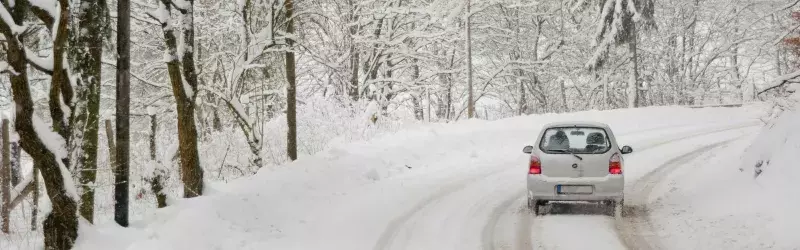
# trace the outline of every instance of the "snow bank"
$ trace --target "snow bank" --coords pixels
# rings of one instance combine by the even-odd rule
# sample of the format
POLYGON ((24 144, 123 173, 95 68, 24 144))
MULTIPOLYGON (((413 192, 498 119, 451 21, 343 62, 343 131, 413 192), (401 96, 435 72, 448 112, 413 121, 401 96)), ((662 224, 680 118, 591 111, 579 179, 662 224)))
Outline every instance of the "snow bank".
POLYGON ((651 215, 663 239, 670 249, 797 249, 800 245, 800 238, 796 237, 800 229, 800 188, 796 185, 800 179, 800 120, 800 109, 787 111, 764 127, 760 133, 751 135, 705 154, 686 165, 669 177, 666 194, 651 207, 655 210, 651 215))

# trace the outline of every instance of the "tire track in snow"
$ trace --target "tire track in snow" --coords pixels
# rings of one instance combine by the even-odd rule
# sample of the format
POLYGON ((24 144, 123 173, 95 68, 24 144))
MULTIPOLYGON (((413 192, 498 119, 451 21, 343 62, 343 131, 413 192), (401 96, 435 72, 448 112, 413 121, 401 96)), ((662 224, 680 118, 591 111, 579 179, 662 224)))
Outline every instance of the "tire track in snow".
POLYGON ((489 172, 488 175, 485 173, 477 174, 468 178, 453 182, 452 182, 440 189, 433 195, 418 203, 413 207, 401 215, 392 219, 378 240, 373 249, 389 249, 393 240, 398 232, 410 218, 425 207, 433 204, 437 200, 449 194, 464 188, 471 183, 483 178, 488 178, 502 173, 509 169, 500 169, 489 172))
MULTIPOLYGON (((515 236, 517 248, 523 248, 527 245, 528 249, 530 249, 530 222, 531 214, 527 211, 512 211, 512 209, 519 206, 520 197, 525 195, 524 190, 515 193, 503 201, 500 205, 495 207, 492 211, 491 216, 482 230, 482 241, 483 249, 508 249, 511 247, 502 242, 498 242, 495 238, 497 227, 500 226, 500 222, 504 215, 508 215, 509 213, 517 215, 512 217, 519 219, 515 236), (528 239, 529 240, 524 240, 526 234, 528 239), (514 206, 516 203, 518 206, 514 206)), ((526 205, 524 210, 527 210, 526 205)))
MULTIPOLYGON (((504 242, 499 242, 495 239, 497 227, 502 227, 499 223, 502 217, 507 215, 515 201, 522 200, 524 205, 525 192, 524 190, 503 201, 500 205, 493 210, 492 215, 482 231, 482 239, 483 249, 507 249, 504 242)), ((695 136, 712 134, 722 132, 756 126, 760 123, 755 122, 739 123, 727 126, 710 128, 689 132, 677 137, 673 137, 666 140, 662 137, 640 148, 635 152, 640 152, 655 148, 659 146, 695 137, 695 136)), ((533 222, 533 214, 522 214, 524 215, 518 216, 522 223, 516 226, 516 249, 531 249, 533 246, 532 232, 533 222)), ((618 137, 629 136, 634 134, 672 128, 676 127, 658 127, 660 128, 645 129, 617 135, 618 137)), ((641 248, 632 248, 636 250, 641 248)))
POLYGON ((673 172, 676 168, 668 166, 684 166, 693 160, 717 148, 742 138, 744 136, 740 136, 711 144, 710 144, 670 159, 643 177, 633 184, 634 195, 632 200, 633 204, 626 204, 622 211, 627 215, 620 218, 615 218, 615 227, 622 243, 629 249, 663 249, 658 236, 656 235, 649 216, 648 202, 647 200, 653 190, 669 173, 673 172))

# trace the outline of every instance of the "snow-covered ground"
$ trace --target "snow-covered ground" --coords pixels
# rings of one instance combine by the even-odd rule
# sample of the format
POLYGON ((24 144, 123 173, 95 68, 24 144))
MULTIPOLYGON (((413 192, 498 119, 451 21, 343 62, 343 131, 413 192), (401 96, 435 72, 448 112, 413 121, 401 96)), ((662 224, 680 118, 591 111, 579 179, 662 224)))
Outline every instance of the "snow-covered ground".
MULTIPOLYGON (((533 142, 540 127, 547 122, 567 120, 591 120, 609 123, 622 144, 631 145, 636 152, 626 157, 626 175, 631 198, 642 193, 631 188, 645 187, 652 195, 686 193, 702 203, 699 191, 723 188, 715 186, 676 191, 650 180, 651 176, 676 176, 704 157, 696 158, 696 151, 741 154, 733 151, 735 145, 745 144, 760 127, 759 107, 694 109, 673 107, 654 107, 633 110, 591 111, 558 115, 554 114, 519 117, 494 121, 469 120, 451 124, 431 124, 386 135, 367 141, 334 145, 322 152, 279 167, 261 170, 257 175, 223 185, 212 185, 208 196, 178 201, 167 208, 153 211, 142 221, 134 221, 129 229, 107 224, 82 227, 76 249, 455 249, 514 249, 518 248, 563 249, 585 249, 586 245, 598 249, 620 249, 630 242, 614 230, 625 222, 617 222, 591 208, 551 208, 553 214, 542 217, 533 217, 523 209, 523 192, 527 155, 521 153, 522 146, 533 142), (661 173, 655 169, 678 168, 673 171, 661 173), (726 149, 706 146, 720 143, 726 149)), ((670 241, 684 241, 681 246, 710 241, 716 234, 687 237, 675 234, 670 241)), ((686 220, 685 216, 674 221, 662 220, 669 205, 652 212, 658 226, 686 220)), ((718 176, 712 163, 688 175, 718 176)), ((740 164, 729 165, 723 171, 730 170, 752 182, 752 172, 745 174, 738 171, 740 164)), ((674 199, 675 209, 685 209, 684 213, 691 215, 693 207, 674 199)), ((632 200, 646 203, 650 199, 638 197, 632 200)), ((747 190, 754 190, 760 184, 751 184, 747 190)), ((759 181, 772 171, 767 168, 759 181)), ((688 177, 679 181, 692 182, 688 177)), ((764 225, 776 225, 766 220, 764 225)))
POLYGON ((672 249, 800 249, 800 214, 800 188, 797 183, 800 178, 800 129, 800 111, 788 111, 768 125, 759 133, 749 134, 745 139, 734 141, 711 153, 704 154, 673 172, 650 198, 655 200, 651 216, 665 247, 672 249), (755 169, 758 162, 763 162, 761 175, 755 178, 755 169))

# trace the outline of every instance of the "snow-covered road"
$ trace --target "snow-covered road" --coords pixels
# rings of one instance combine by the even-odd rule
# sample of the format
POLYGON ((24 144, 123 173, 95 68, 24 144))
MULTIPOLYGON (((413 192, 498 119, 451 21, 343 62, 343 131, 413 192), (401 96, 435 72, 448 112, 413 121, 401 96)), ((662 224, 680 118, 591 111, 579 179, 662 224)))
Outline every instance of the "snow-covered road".
MULTIPOLYGON (((407 213, 394 219, 382 234, 374 249, 586 249, 590 247, 598 249, 623 249, 627 246, 636 249, 650 249, 650 239, 642 236, 640 220, 645 214, 631 213, 632 217, 615 223, 612 217, 607 216, 601 206, 590 204, 550 205, 550 215, 535 217, 525 209, 524 190, 524 181, 511 181, 524 179, 524 171, 520 168, 504 168, 481 178, 447 188, 418 204, 407 213), (622 233, 618 233, 614 230, 619 229, 622 233)), ((669 169, 679 167, 688 159, 723 143, 739 137, 744 133, 754 133, 757 129, 757 123, 749 122, 673 133, 675 128, 646 130, 619 134, 620 140, 629 142, 637 151, 626 159, 629 172, 627 197, 635 210, 646 211, 644 199, 653 183, 669 169)), ((498 163, 505 165, 519 165, 519 161, 498 163)))
POLYGON ((519 117, 496 121, 466 121, 453 124, 431 124, 380 137, 370 141, 331 146, 321 154, 303 158, 286 166, 262 171, 255 176, 228 184, 213 186, 214 194, 173 204, 152 214, 147 220, 135 222, 127 230, 108 225, 82 230, 77 249, 119 249, 123 244, 129 249, 468 249, 637 249, 659 248, 658 238, 648 237, 648 193, 671 171, 682 167, 700 152, 715 150, 715 146, 756 132, 760 124, 757 110, 737 109, 695 109, 665 107, 655 108, 519 117), (544 123, 564 120, 592 120, 611 124, 620 144, 633 146, 635 152, 625 157, 627 219, 615 220, 600 207, 588 204, 565 206, 556 204, 546 207, 548 215, 534 217, 525 208, 524 191, 527 156, 520 151, 524 145, 533 143, 535 135, 544 123))

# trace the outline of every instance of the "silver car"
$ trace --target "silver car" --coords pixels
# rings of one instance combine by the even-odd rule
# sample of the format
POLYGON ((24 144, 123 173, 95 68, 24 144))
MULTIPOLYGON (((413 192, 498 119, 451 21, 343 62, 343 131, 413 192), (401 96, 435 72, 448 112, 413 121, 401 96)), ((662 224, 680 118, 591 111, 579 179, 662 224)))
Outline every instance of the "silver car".
POLYGON ((633 150, 630 146, 619 147, 613 133, 607 124, 595 122, 560 122, 545 125, 538 137, 535 146, 527 146, 523 149, 524 153, 530 154, 529 169, 527 176, 527 191, 528 207, 533 210, 535 214, 540 215, 540 207, 545 205, 549 202, 566 201, 581 201, 598 202, 611 206, 614 215, 621 211, 621 207, 624 200, 624 181, 623 154, 630 154, 633 150))

